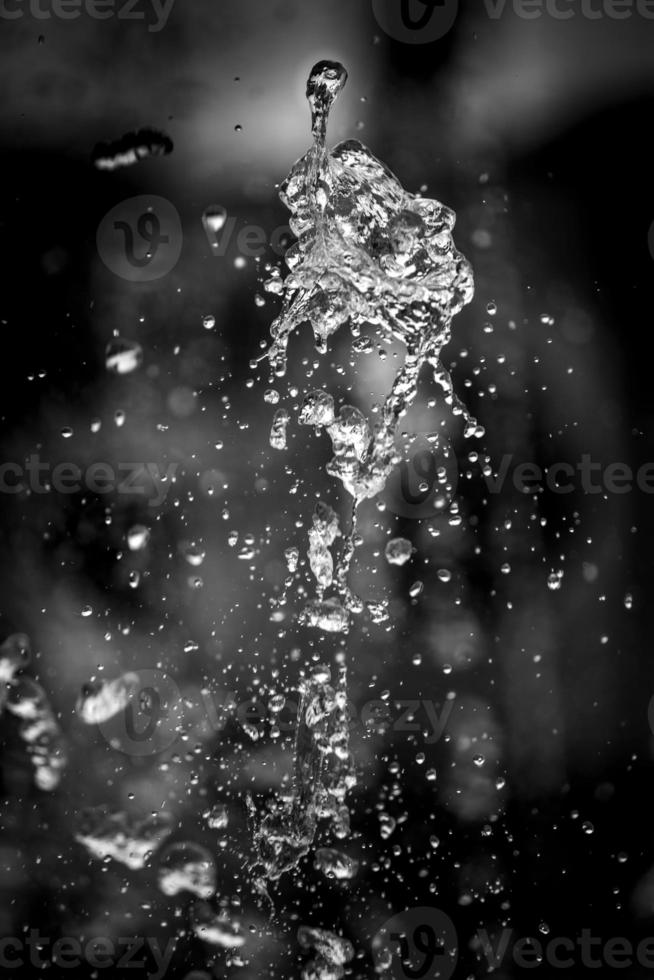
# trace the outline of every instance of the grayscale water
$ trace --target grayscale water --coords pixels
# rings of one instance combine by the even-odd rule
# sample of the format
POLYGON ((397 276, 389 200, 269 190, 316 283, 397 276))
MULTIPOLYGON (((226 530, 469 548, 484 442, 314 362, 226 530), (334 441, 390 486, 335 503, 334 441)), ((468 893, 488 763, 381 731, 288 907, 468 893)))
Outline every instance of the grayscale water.
MULTIPOLYGON (((348 327, 364 353, 367 337, 383 344, 399 339, 407 351, 374 423, 352 404, 337 405, 330 391, 306 389, 295 423, 328 433, 334 455, 326 468, 328 476, 342 483, 353 505, 343 519, 326 499, 317 503, 308 530, 307 555, 317 594, 299 612, 300 623, 325 633, 348 634, 353 616, 367 612, 374 623, 389 618, 385 602, 365 601, 350 589, 349 573, 357 542, 357 510, 361 503, 380 494, 400 457, 396 444, 399 423, 416 397, 420 373, 428 364, 454 413, 464 415, 466 436, 483 436, 483 431, 455 395, 449 375, 440 361, 441 348, 450 340, 452 318, 473 296, 472 271, 453 243, 454 212, 438 202, 407 193, 393 174, 360 143, 350 139, 329 151, 325 145, 329 111, 348 78, 343 65, 323 61, 313 68, 307 86, 313 143, 307 154, 294 165, 279 194, 291 213, 290 225, 298 240, 285 255, 289 272, 281 285, 278 274, 269 279, 269 291, 282 295, 282 310, 271 326, 272 342, 266 353, 271 372, 270 384, 285 376, 292 334, 307 324, 312 329, 318 353, 325 354, 334 333, 348 327)), ((339 842, 348 839, 350 820, 347 798, 357 779, 350 750, 347 705, 347 652, 340 650, 336 681, 324 663, 308 670, 301 684, 292 785, 262 816, 250 802, 260 878, 273 881, 294 868, 313 846, 319 820, 327 821, 339 842)), ((318 849, 314 864, 328 877, 347 879, 356 875, 356 862, 339 848, 318 849)), ((292 413, 282 406, 275 411, 270 434, 270 447, 285 451, 292 413)), ((412 556, 411 542, 397 538, 385 549, 388 563, 402 565, 412 556)), ((321 949, 310 976, 331 977, 337 961, 321 949)), ((286 549, 289 571, 297 567, 299 548, 286 549)))
MULTIPOLYGON (((464 417, 466 437, 484 434, 457 397, 439 355, 451 336, 452 319, 473 296, 472 271, 452 241, 455 214, 440 202, 406 192, 396 177, 357 140, 347 140, 329 151, 326 139, 330 108, 348 80, 341 64, 321 61, 312 71, 307 86, 313 143, 282 184, 280 197, 291 213, 290 224, 298 242, 286 253, 287 276, 270 269, 265 289, 281 299, 281 310, 271 327, 272 342, 260 360, 267 359, 271 376, 264 400, 275 408, 268 441, 275 451, 286 452, 291 428, 300 425, 328 435, 333 455, 327 466, 320 499, 305 523, 304 543, 278 542, 288 569, 287 592, 305 555, 315 594, 304 598, 295 615, 310 654, 303 650, 290 776, 264 807, 248 794, 247 809, 253 854, 244 864, 245 879, 267 914, 276 915, 276 886, 310 854, 314 870, 334 887, 357 878, 361 862, 351 848, 351 795, 357 784, 356 761, 351 750, 348 699, 348 646, 358 617, 382 624, 389 618, 388 602, 356 595, 349 576, 360 538, 357 523, 359 507, 381 494, 399 459, 398 426, 416 397, 422 369, 430 369, 453 413, 464 417), (318 352, 325 355, 339 330, 350 330, 357 355, 363 357, 373 344, 402 343, 405 356, 381 404, 370 406, 369 415, 313 383, 301 391, 298 410, 274 387, 286 372, 295 333, 309 326, 318 352), (336 652, 315 644, 333 633, 336 652), (337 505, 343 489, 349 502, 343 514, 337 505)), ((83 808, 71 833, 94 862, 112 862, 139 873, 152 862, 156 886, 163 895, 189 897, 184 926, 207 946, 229 950, 232 957, 249 941, 238 919, 221 899, 216 862, 210 850, 197 840, 169 840, 176 830, 174 815, 162 808, 137 816, 102 805, 83 808)), ((64 740, 44 690, 24 672, 30 661, 29 640, 15 633, 0 648, 1 705, 17 719, 19 735, 33 765, 35 782, 41 790, 55 790, 67 761, 64 740)), ((127 671, 112 677, 91 676, 79 695, 75 714, 84 731, 108 723, 142 695, 140 675, 127 671)), ((351 943, 326 929, 289 921, 281 927, 297 932, 297 942, 307 956, 302 973, 305 980, 339 980, 356 953, 351 943)), ((130 374, 142 364, 142 346, 116 334, 104 353, 107 370, 114 375, 130 374)), ((398 536, 387 543, 380 563, 403 567, 415 552, 410 540, 398 536)), ((215 803, 202 814, 205 827, 220 832, 227 847, 232 827, 226 805, 215 803)), ((142 524, 130 524, 125 538, 128 551, 137 554, 149 547, 150 529, 142 524)), ((218 204, 204 211, 204 230, 213 234, 225 224, 226 212, 218 204)), ((271 716, 278 714, 293 691, 268 691, 271 716)), ((183 548, 184 559, 195 568, 203 563, 205 553, 190 543, 183 548)), ((385 812, 380 817, 382 840, 392 835, 396 820, 385 812)), ((241 730, 253 740, 261 738, 261 730, 243 720, 241 730)), ((413 597, 423 590, 419 580, 409 590, 413 597)), ((116 425, 121 425, 126 414, 115 412, 116 425)), ((206 316, 204 325, 211 329, 215 318, 206 316)), ((129 585, 139 587, 138 571, 129 585)), ((198 648, 189 640, 185 654, 198 648)), ((246 535, 244 558, 251 555, 246 535)))
MULTIPOLYGON (((454 413, 464 415, 466 436, 483 436, 483 431, 455 395, 451 379, 439 356, 450 339, 452 319, 474 296, 471 266, 453 245, 454 212, 437 201, 406 192, 395 176, 359 141, 347 140, 329 151, 325 145, 330 108, 347 81, 347 72, 340 63, 322 62, 313 68, 307 86, 314 142, 305 156, 296 163, 282 186, 280 197, 291 213, 290 226, 298 240, 285 254, 289 272, 281 286, 283 308, 271 327, 272 342, 266 354, 274 378, 286 375, 289 343, 294 332, 309 323, 318 352, 326 354, 331 338, 342 328, 349 328, 362 354, 372 340, 385 345, 399 339, 406 349, 405 360, 381 406, 370 406, 378 418, 374 422, 351 404, 335 405, 333 395, 322 389, 306 390, 296 423, 326 432, 334 452, 326 473, 341 483, 353 500, 344 522, 332 511, 327 528, 321 515, 314 515, 308 554, 316 580, 316 596, 301 613, 306 625, 330 632, 348 632, 352 615, 379 613, 350 589, 348 573, 355 551, 358 506, 365 500, 379 496, 400 457, 396 442, 399 423, 416 397, 420 373, 428 364, 454 413), (341 544, 336 562, 330 553, 338 538, 341 544)), ((285 450, 291 415, 282 405, 275 413, 269 438, 272 448, 285 450)), ((275 293, 280 293, 279 277, 274 275, 267 285, 275 293)))

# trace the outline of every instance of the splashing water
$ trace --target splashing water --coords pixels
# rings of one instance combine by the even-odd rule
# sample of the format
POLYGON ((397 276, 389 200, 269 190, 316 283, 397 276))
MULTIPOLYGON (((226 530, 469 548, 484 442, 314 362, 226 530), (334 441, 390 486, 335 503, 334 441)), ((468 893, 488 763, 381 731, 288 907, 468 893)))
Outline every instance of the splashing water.
POLYGON ((298 930, 298 942, 303 949, 314 950, 316 954, 313 960, 308 962, 302 972, 303 980, 338 980, 346 974, 344 967, 354 956, 354 948, 350 942, 327 930, 301 926, 298 930))
POLYGON ((125 709, 138 692, 140 687, 140 680, 138 674, 129 672, 111 681, 100 681, 90 682, 84 686, 76 706, 78 714, 86 724, 100 724, 112 718, 119 712, 125 709))
POLYGON ((0 646, 0 714, 5 706, 7 711, 20 719, 18 733, 26 748, 35 770, 34 777, 36 786, 43 791, 52 791, 58 786, 67 762, 67 749, 59 724, 49 702, 46 692, 38 682, 25 675, 17 676, 31 661, 31 644, 28 636, 19 633, 10 635, 0 646))
POLYGON ((260 818, 250 798, 249 807, 254 827, 254 841, 259 866, 264 878, 274 880, 296 867, 300 859, 307 854, 313 842, 320 819, 330 820, 334 836, 343 839, 349 834, 349 811, 345 801, 346 794, 355 784, 354 764, 349 749, 349 719, 347 709, 347 674, 345 664, 340 664, 336 686, 331 686, 331 670, 323 665, 316 666, 301 683, 294 757, 293 782, 290 794, 269 803, 269 812, 260 818))
MULTIPOLYGON (((388 620, 387 602, 364 602, 349 588, 348 575, 356 544, 357 510, 362 501, 378 496, 401 457, 395 444, 399 423, 415 398, 421 369, 428 364, 454 413, 465 416, 465 436, 484 434, 455 395, 450 377, 439 359, 442 348, 449 342, 452 317, 473 299, 471 267, 452 242, 455 213, 438 202, 407 193, 393 174, 360 143, 351 139, 327 151, 326 134, 329 110, 348 77, 339 63, 321 62, 312 69, 307 87, 314 144, 286 178, 279 195, 291 213, 290 225, 298 240, 285 255, 289 273, 284 281, 275 273, 266 285, 269 292, 282 295, 282 310, 271 326, 272 343, 265 353, 274 378, 286 375, 289 338, 296 328, 310 322, 318 351, 325 354, 331 336, 348 324, 362 354, 371 348, 371 340, 360 335, 363 327, 372 328, 381 344, 401 340, 407 353, 373 426, 359 409, 346 403, 337 408, 333 395, 319 388, 304 392, 298 424, 327 432, 334 452, 326 472, 341 483, 352 499, 351 527, 343 534, 338 513, 323 500, 317 504, 308 533, 308 563, 316 583, 316 597, 306 602, 299 621, 324 633, 347 634, 351 615, 367 610, 374 623, 388 620), (339 537, 344 541, 336 563, 332 551, 339 537)), ((261 817, 249 799, 261 892, 266 893, 264 883, 294 869, 312 847, 320 818, 330 819, 334 836, 342 840, 349 835, 349 811, 345 797, 356 781, 349 746, 346 671, 343 654, 334 688, 328 667, 316 667, 301 683, 291 792, 268 803, 268 812, 261 817)), ((351 954, 334 935, 303 927, 300 944, 317 951, 317 958, 305 967, 304 976, 340 977, 351 954)), ((314 866, 327 876, 345 880, 356 875, 357 862, 334 848, 318 848, 314 866)), ((286 450, 291 414, 279 406, 272 421, 270 444, 276 450, 286 450)), ((412 543, 396 538, 385 551, 388 563, 402 565, 412 557, 412 543)), ((289 572, 297 567, 298 549, 285 549, 289 572)), ((280 393, 269 388, 266 400, 277 405, 280 393)))
MULTIPOLYGON (((297 327, 310 323, 319 353, 326 353, 330 338, 347 324, 355 337, 355 351, 363 355, 374 346, 361 329, 372 330, 382 345, 399 339, 407 352, 373 425, 358 407, 336 403, 333 394, 318 388, 305 391, 296 422, 327 433, 334 453, 326 472, 341 483, 351 499, 350 528, 346 531, 340 514, 323 500, 316 505, 308 532, 307 557, 317 593, 304 604, 299 620, 307 626, 339 637, 350 630, 352 616, 367 612, 375 624, 388 620, 387 602, 364 602, 349 589, 349 572, 357 541, 357 511, 361 503, 379 495, 400 458, 395 444, 399 423, 416 397, 420 371, 428 364, 454 413, 466 418, 465 435, 484 435, 455 394, 450 377, 439 357, 450 338, 451 320, 473 296, 471 268, 452 242, 455 214, 441 203, 407 193, 396 178, 359 141, 349 140, 328 151, 325 140, 330 109, 348 77, 342 64, 322 61, 312 69, 307 85, 313 144, 282 185, 281 198, 291 213, 291 227, 298 240, 285 257, 290 272, 284 281, 275 269, 265 288, 282 299, 282 309, 271 328, 272 342, 266 354, 273 378, 285 376, 289 339, 297 327)), ((345 884, 357 876, 359 862, 339 848, 351 833, 347 796, 357 783, 351 750, 345 653, 341 649, 334 669, 322 664, 305 669, 301 676, 290 789, 272 798, 263 812, 247 797, 254 847, 255 890, 266 897, 268 883, 295 869, 311 849, 324 824, 338 846, 317 847, 312 866, 326 878, 345 884)), ((216 864, 210 850, 189 840, 166 844, 175 829, 175 818, 165 810, 133 816, 106 806, 80 809, 74 836, 94 860, 118 862, 133 871, 143 869, 154 855, 158 887, 165 896, 193 895, 188 918, 191 931, 208 946, 237 951, 246 941, 240 922, 228 913, 219 897, 216 864)), ((30 660, 28 638, 15 634, 0 647, 0 708, 20 718, 20 734, 32 758, 37 786, 45 790, 55 789, 66 762, 65 747, 55 716, 39 683, 20 674, 30 660)), ((298 944, 313 957, 303 967, 304 979, 339 980, 355 953, 352 944, 334 933, 304 925, 298 931, 298 944)), ((78 717, 87 725, 101 724, 124 710, 140 693, 139 675, 127 672, 112 680, 88 683, 76 706, 78 717)), ((144 355, 140 344, 116 336, 105 350, 107 370, 127 375, 141 366, 144 355)), ((286 407, 278 406, 272 419, 270 446, 285 451, 293 418, 286 407)), ((385 552, 388 564, 403 566, 416 550, 406 538, 390 540, 385 552)), ((203 213, 204 230, 215 239, 228 219, 225 209, 214 205, 203 213)), ((150 542, 150 528, 136 523, 126 533, 128 551, 143 552, 150 542)), ((230 823, 226 806, 217 803, 203 815, 210 830, 224 830, 230 823)), ((188 565, 199 567, 206 557, 201 547, 186 542, 181 550, 188 565)), ((301 557, 298 547, 284 550, 288 573, 295 574, 301 557)), ((395 831, 395 819, 385 814, 380 835, 386 839, 395 831)), ((268 388, 265 402, 279 406, 280 392, 268 388)), ((284 695, 275 695, 272 712, 283 709, 284 695)), ((253 740, 260 737, 256 727, 240 723, 253 740)), ((113 416, 119 427, 126 419, 121 409, 113 416)), ((204 327, 213 328, 216 318, 206 316, 204 327)), ((409 594, 418 595, 423 585, 417 581, 409 594)), ((61 436, 72 437, 73 430, 65 427, 61 436)))
POLYGON ((206 848, 191 841, 187 841, 167 846, 158 858, 158 886, 165 895, 173 896, 183 892, 189 892, 202 899, 208 899, 215 893, 217 880, 215 863, 211 854, 206 848))
MULTIPOLYGON (((357 509, 361 502, 379 495, 400 458, 395 443, 399 423, 415 398, 421 368, 428 363, 454 413, 465 416, 465 436, 483 435, 483 431, 455 395, 451 378, 439 359, 442 348, 449 342, 452 318, 473 298, 473 279, 469 263, 455 248, 452 235, 456 214, 441 203, 407 193, 394 175, 357 140, 347 140, 328 152, 325 143, 329 109, 347 81, 347 70, 336 62, 319 62, 309 76, 307 92, 312 118, 313 147, 292 169, 279 195, 291 213, 290 226, 299 239, 285 254, 289 272, 282 285, 283 308, 271 326, 272 342, 266 353, 273 375, 283 377, 286 371, 290 335, 305 322, 310 322, 318 351, 325 354, 329 339, 345 324, 359 338, 362 327, 372 327, 380 343, 402 341, 407 353, 381 408, 379 420, 373 427, 362 412, 349 404, 335 408, 333 396, 322 390, 307 391, 299 415, 298 423, 326 430, 335 453, 326 468, 329 475, 340 481, 353 499, 352 522, 332 581, 339 595, 326 600, 322 596, 326 583, 318 578, 319 596, 304 609, 304 622, 328 632, 348 632, 350 613, 361 613, 367 605, 349 590, 348 574, 355 547, 357 509)), ((280 407, 272 424, 271 443, 277 449, 286 448, 289 413, 280 407)), ((360 338, 360 350, 366 350, 365 338, 360 338)), ((315 538, 315 522, 309 537, 315 538)), ((274 291, 280 290, 275 276, 274 291)), ((316 551, 312 539, 310 555, 316 551)))
POLYGON ((100 860, 110 857, 133 870, 142 869, 151 855, 174 830, 172 815, 165 810, 142 818, 132 818, 122 811, 113 811, 105 805, 96 807, 87 807, 80 811, 75 839, 86 847, 90 854, 100 860))

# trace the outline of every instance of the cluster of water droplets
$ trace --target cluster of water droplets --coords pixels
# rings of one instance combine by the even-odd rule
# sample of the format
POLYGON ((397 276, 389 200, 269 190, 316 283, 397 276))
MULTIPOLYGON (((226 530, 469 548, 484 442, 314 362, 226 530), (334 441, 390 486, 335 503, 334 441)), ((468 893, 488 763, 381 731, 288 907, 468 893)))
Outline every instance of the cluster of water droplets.
POLYGON ((354 958, 354 948, 350 942, 325 929, 311 928, 307 926, 301 926, 298 930, 297 936, 299 944, 303 949, 314 951, 314 956, 305 966, 302 972, 302 980, 338 980, 345 975, 345 966, 354 958))
MULTIPOLYGON (((347 793, 356 783, 353 760, 349 746, 349 720, 347 700, 347 676, 345 664, 340 663, 336 682, 332 685, 331 669, 324 665, 315 666, 301 682, 295 741, 292 779, 289 791, 268 802, 268 813, 259 814, 250 799, 250 812, 253 823, 257 865, 263 879, 276 879, 295 868, 312 846, 320 820, 328 821, 333 837, 343 841, 350 833, 350 815, 346 800, 347 793)), ((328 877, 351 878, 356 870, 355 862, 335 848, 324 848, 316 852, 316 865, 328 877)))
MULTIPOLYGON (((159 890, 168 897, 191 896, 192 900, 188 908, 188 922, 191 932, 210 946, 234 950, 244 944, 244 938, 240 924, 228 911, 217 894, 218 878, 216 863, 208 848, 189 840, 166 843, 175 830, 175 822, 172 814, 167 810, 155 811, 145 816, 133 816, 102 806, 84 808, 78 815, 75 839, 84 846, 92 857, 103 862, 113 860, 134 871, 142 870, 154 859, 159 890)), ((216 805, 213 826, 223 828, 228 824, 225 809, 216 805)))
POLYGON ((100 724, 111 719, 121 711, 125 710, 133 699, 137 696, 141 686, 139 675, 133 672, 128 672, 112 680, 92 681, 84 685, 77 703, 77 713, 87 725, 100 724))
POLYGON ((52 791, 58 786, 67 762, 67 752, 60 726, 43 687, 32 678, 22 673, 31 661, 31 648, 29 638, 24 634, 15 633, 8 637, 0 647, 0 714, 4 708, 20 720, 18 734, 25 744, 34 769, 35 782, 40 790, 52 791))
POLYGON ((103 861, 110 858, 133 870, 141 869, 157 849, 174 830, 174 821, 171 813, 167 811, 158 811, 144 817, 133 817, 122 811, 114 811, 105 805, 94 807, 87 807, 79 812, 75 839, 86 847, 92 856, 103 861))
MULTIPOLYGON (((361 329, 372 330, 381 344, 401 340, 407 352, 373 424, 356 406, 344 404, 337 407, 331 394, 321 389, 306 391, 297 422, 327 432, 334 454, 326 469, 329 475, 340 481, 352 498, 352 522, 332 581, 338 594, 328 599, 322 595, 328 583, 318 578, 319 596, 304 609, 304 621, 328 632, 347 632, 351 613, 378 612, 352 593, 348 585, 348 573, 355 547, 357 506, 363 501, 379 495, 400 458, 396 443, 399 423, 416 396, 420 372, 427 363, 454 413, 465 416, 465 434, 481 436, 484 432, 455 395, 450 377, 440 360, 441 349, 449 342, 452 319, 473 296, 473 277, 468 261, 456 250, 452 236, 456 214, 437 201, 407 193, 394 175, 358 140, 347 140, 328 152, 325 142, 329 110, 348 77, 340 63, 321 62, 312 69, 306 90, 312 113, 313 146, 294 166, 281 188, 280 197, 291 213, 290 226, 298 240, 286 253, 287 278, 272 277, 265 287, 282 296, 282 310, 271 326, 272 342, 266 353, 274 377, 285 376, 289 338, 300 325, 310 323, 318 352, 326 353, 329 340, 341 327, 348 326, 362 352, 371 342, 361 329)), ((285 450, 291 415, 282 405, 275 411, 270 438, 272 448, 285 450)), ((314 520, 309 551, 312 571, 316 554, 314 520)))
MULTIPOLYGON (((324 501, 317 503, 308 532, 308 561, 317 594, 304 605, 301 621, 326 633, 347 633, 351 615, 367 611, 375 623, 388 618, 386 603, 364 602, 350 590, 348 575, 357 542, 356 521, 359 504, 380 494, 399 458, 396 440, 399 423, 416 396, 420 371, 428 364, 454 413, 465 416, 467 436, 483 433, 458 400, 439 354, 450 338, 451 319, 473 296, 471 268, 453 244, 454 213, 442 204, 407 193, 395 176, 359 142, 351 139, 327 151, 326 134, 329 110, 348 77, 341 64, 321 61, 312 71, 306 88, 312 115, 313 145, 284 182, 280 196, 291 213, 291 227, 298 240, 285 257, 290 272, 285 280, 273 269, 265 288, 282 299, 282 310, 271 327, 272 343, 266 354, 274 377, 285 375, 289 337, 303 324, 310 323, 320 353, 342 326, 350 327, 358 354, 371 349, 370 330, 382 344, 400 340, 407 352, 373 424, 360 409, 348 404, 337 405, 334 396, 319 387, 304 392, 297 423, 327 433, 334 453, 326 471, 346 489, 352 502, 347 531, 337 511, 324 501)), ((313 855, 313 867, 327 879, 345 883, 358 875, 358 861, 344 849, 351 830, 347 797, 357 782, 351 750, 345 653, 341 652, 333 669, 321 663, 306 669, 301 678, 291 778, 261 811, 248 799, 255 855, 251 866, 258 894, 267 895, 267 883, 296 868, 313 847, 319 832, 328 839, 313 855)), ((93 860, 118 863, 135 872, 153 863, 159 890, 168 897, 189 896, 187 925, 206 944, 235 951, 246 942, 242 929, 218 894, 218 870, 211 850, 191 840, 170 841, 177 824, 167 809, 135 815, 103 805, 80 810, 74 835, 93 860)), ((56 718, 39 683, 21 673, 29 661, 29 641, 17 633, 0 646, 0 706, 20 718, 20 734, 30 753, 40 789, 55 789, 67 758, 56 718)), ((109 680, 92 680, 83 687, 75 709, 84 725, 100 725, 126 710, 142 689, 139 674, 128 672, 109 680)), ((350 942, 326 930, 303 925, 298 929, 298 944, 311 956, 302 969, 305 980, 340 980, 355 952, 350 942)), ((144 356, 140 344, 115 334, 105 350, 106 369, 120 376, 140 368, 144 356)), ((286 450, 292 415, 283 405, 276 408, 269 437, 272 448, 286 450)), ((385 547, 388 564, 403 566, 413 555, 412 542, 397 537, 385 547)), ((222 832, 228 825, 227 808, 218 802, 203 814, 208 829, 222 832)), ((128 551, 139 552, 148 545, 150 530, 137 523, 127 533, 128 551)), ((215 236, 226 220, 224 208, 205 211, 204 228, 215 236)), ((186 542, 183 556, 191 566, 201 566, 205 552, 186 542)), ((295 574, 301 554, 296 546, 285 549, 289 574, 295 574)), ((395 824, 390 816, 382 826, 382 838, 392 835, 395 824)), ((265 401, 277 406, 280 395, 270 388, 265 401)), ((284 695, 278 696, 270 711, 282 710, 284 695)), ((205 316, 204 326, 211 330, 216 320, 205 316)), ((242 725, 255 739, 258 730, 242 725)))

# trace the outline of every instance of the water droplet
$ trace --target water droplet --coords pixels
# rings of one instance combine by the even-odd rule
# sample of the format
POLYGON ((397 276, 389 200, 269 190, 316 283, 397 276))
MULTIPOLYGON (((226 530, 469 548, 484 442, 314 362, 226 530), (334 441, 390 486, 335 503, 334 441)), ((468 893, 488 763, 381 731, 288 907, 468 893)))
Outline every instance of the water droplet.
POLYGON ((151 534, 150 530, 144 525, 137 524, 132 526, 127 533, 127 543, 130 551, 139 551, 144 549, 148 545, 151 534))
POLYGON ((210 898, 214 894, 216 887, 216 868, 211 853, 200 845, 190 841, 170 844, 163 850, 158 858, 157 880, 160 889, 166 896, 174 896, 187 891, 202 899, 210 898))
POLYGON ((107 370, 120 375, 131 373, 141 366, 143 359, 143 351, 140 343, 121 338, 115 338, 107 344, 105 355, 105 363, 107 370))
POLYGON ((410 560, 413 552, 413 547, 411 542, 405 538, 395 538, 386 544, 385 557, 389 564, 393 565, 402 566, 410 560))
POLYGON ((225 225, 228 215, 226 209, 221 205, 210 205, 204 211, 202 217, 202 223, 208 238, 213 248, 218 248, 219 244, 215 239, 216 234, 220 232, 225 225))

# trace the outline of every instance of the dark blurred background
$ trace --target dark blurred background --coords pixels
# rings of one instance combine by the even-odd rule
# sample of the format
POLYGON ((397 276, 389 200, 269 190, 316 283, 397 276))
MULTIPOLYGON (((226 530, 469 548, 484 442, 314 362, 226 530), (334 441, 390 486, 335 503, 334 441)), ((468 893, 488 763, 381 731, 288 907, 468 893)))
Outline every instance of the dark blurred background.
MULTIPOLYGON (((572 493, 521 494, 508 478, 500 494, 489 493, 475 449, 497 469, 506 453, 517 463, 626 463, 634 470, 651 460, 652 253, 647 239, 654 217, 650 128, 654 98, 654 23, 633 10, 630 19, 585 16, 522 18, 509 3, 497 19, 481 3, 462 4, 451 31, 433 41, 413 44, 389 35, 369 0, 176 0, 163 26, 143 3, 144 20, 39 17, 25 4, 15 20, 0 16, 0 167, 2 461, 146 463, 175 473, 156 507, 137 494, 47 493, 0 494, 1 630, 29 634, 36 654, 28 672, 44 686, 68 744, 69 762, 58 789, 39 790, 10 713, 0 719, 3 746, 0 933, 14 938, 35 927, 46 937, 142 936, 177 941, 167 976, 298 977, 305 959, 294 938, 305 922, 348 935, 358 950, 350 974, 372 978, 371 938, 396 911, 438 906, 452 918, 460 939, 458 977, 484 976, 489 966, 473 941, 477 930, 515 929, 515 936, 631 938, 654 936, 654 862, 649 601, 654 499, 643 491, 586 493, 577 476, 572 493), (333 112, 328 139, 360 138, 413 191, 436 197, 457 211, 456 243, 475 267, 476 299, 456 320, 445 358, 459 394, 487 429, 482 443, 464 440, 458 420, 447 422, 461 471, 454 510, 430 522, 396 518, 371 506, 361 517, 367 540, 356 565, 360 591, 391 598, 391 626, 357 622, 346 641, 353 704, 376 698, 454 700, 444 736, 431 742, 421 733, 352 731, 360 782, 353 794, 353 839, 343 847, 362 862, 354 882, 325 883, 309 860, 275 887, 275 919, 252 891, 244 794, 270 795, 290 771, 293 737, 249 739, 234 721, 218 732, 206 719, 206 698, 230 691, 244 702, 267 685, 289 694, 313 653, 330 662, 339 645, 297 627, 298 594, 275 617, 268 601, 283 588, 285 547, 306 548, 306 525, 317 494, 335 502, 324 440, 296 435, 287 456, 270 450, 267 370, 253 367, 279 303, 261 287, 266 265, 280 261, 270 245, 258 261, 240 247, 238 232, 248 225, 263 229, 267 241, 288 221, 277 186, 310 142, 305 76, 321 57, 343 61, 351 77, 333 112), (247 937, 239 962, 188 934, 185 897, 160 894, 153 863, 138 871, 93 859, 73 837, 79 810, 101 804, 139 816, 167 807, 174 814, 176 839, 203 843, 216 855, 220 894, 241 916, 247 937), (185 699, 183 734, 159 753, 137 758, 117 751, 74 713, 82 683, 129 670, 165 670, 185 699), (174 267, 153 281, 130 281, 104 263, 95 238, 105 214, 140 194, 165 198, 179 214, 181 254, 174 267), (93 148, 144 126, 168 133, 175 150, 109 173, 92 167, 93 148), (116 333, 143 346, 143 365, 124 377, 107 372, 104 349, 116 333), (224 249, 211 248, 201 218, 209 206, 223 206, 235 227, 224 249), (403 570, 387 567, 382 554, 388 529, 411 539, 418 552, 403 570), (201 814, 217 800, 230 808, 229 832, 210 832, 201 814), (147 549, 131 553, 125 535, 135 523, 151 529, 147 549)), ((346 378, 333 365, 348 364, 347 338, 337 338, 323 370, 333 391, 350 385, 361 407, 388 384, 393 368, 374 354, 346 378)), ((405 427, 428 432, 449 415, 428 376, 405 427)), ((301 384, 314 351, 305 335, 292 342, 290 384, 301 384)), ((495 976, 511 978, 525 972, 507 957, 495 976)), ((63 975, 122 974, 85 965, 63 975)), ((636 962, 625 976, 651 975, 636 962)), ((543 962, 536 975, 560 973, 543 962)))

